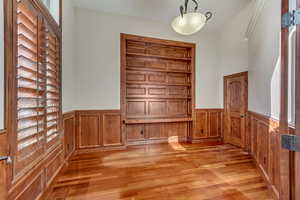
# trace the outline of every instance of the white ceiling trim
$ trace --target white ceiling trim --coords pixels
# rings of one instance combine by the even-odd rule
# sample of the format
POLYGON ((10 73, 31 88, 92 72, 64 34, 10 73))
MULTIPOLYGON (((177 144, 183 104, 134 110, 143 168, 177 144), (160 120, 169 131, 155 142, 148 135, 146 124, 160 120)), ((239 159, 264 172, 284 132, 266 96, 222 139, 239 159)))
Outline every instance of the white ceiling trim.
POLYGON ((265 3, 268 0, 252 0, 253 2, 253 13, 249 23, 246 31, 245 36, 247 39, 251 38, 252 35, 254 31, 259 18, 262 11, 264 7, 265 3))

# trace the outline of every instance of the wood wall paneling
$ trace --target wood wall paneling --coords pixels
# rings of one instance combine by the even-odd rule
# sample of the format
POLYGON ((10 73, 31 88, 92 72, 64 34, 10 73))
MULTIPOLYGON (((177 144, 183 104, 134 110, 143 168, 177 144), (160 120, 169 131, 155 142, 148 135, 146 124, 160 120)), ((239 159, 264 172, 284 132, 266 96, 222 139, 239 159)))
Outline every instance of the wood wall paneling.
POLYGON ((127 125, 123 127, 127 135, 127 142, 131 143, 167 141, 169 137, 177 137, 186 140, 188 135, 189 127, 188 121, 192 120, 194 104, 195 64, 195 44, 144 37, 125 34, 121 34, 121 105, 122 119, 127 125), (132 122, 128 123, 129 119, 132 122), (137 122, 136 125, 133 121, 137 122))
POLYGON ((194 124, 193 126, 194 128, 192 136, 190 139, 195 142, 207 139, 210 139, 223 140, 223 109, 196 109, 195 114, 194 124))
POLYGON ((280 162, 279 158, 280 154, 280 142, 279 125, 279 121, 273 119, 269 117, 265 116, 252 112, 248 112, 248 119, 250 120, 248 128, 251 128, 246 132, 251 135, 248 137, 252 139, 249 141, 250 148, 250 152, 256 162, 258 167, 261 171, 275 199, 279 199, 280 181, 280 167, 279 169, 280 162))
POLYGON ((74 151, 75 151, 75 137, 76 123, 75 112, 70 112, 63 115, 63 120, 64 138, 64 153, 65 159, 69 158, 74 151))
POLYGON ((132 125, 127 125, 126 130, 127 136, 127 140, 128 142, 143 141, 146 139, 145 134, 145 125, 143 124, 134 124, 132 125))
POLYGON ((182 141, 187 141, 187 137, 189 132, 189 122, 170 122, 166 123, 158 123, 136 124, 127 124, 126 126, 127 140, 127 144, 130 145, 143 144, 148 143, 146 144, 157 143, 175 142, 182 141))
POLYGON ((119 110, 89 110, 85 111, 75 111, 76 115, 76 119, 75 121, 79 124, 76 124, 76 149, 80 150, 81 149, 102 149, 105 147, 109 148, 110 147, 116 147, 124 145, 123 138, 121 123, 121 115, 119 110))
POLYGON ((78 144, 79 148, 92 148, 101 146, 102 139, 101 137, 102 133, 100 131, 102 130, 100 126, 101 126, 101 116, 97 114, 80 114, 79 119, 79 125, 78 144))
POLYGON ((103 116, 103 132, 102 130, 103 136, 103 145, 106 146, 121 146, 122 144, 122 140, 121 121, 121 117, 119 113, 104 113, 103 116))

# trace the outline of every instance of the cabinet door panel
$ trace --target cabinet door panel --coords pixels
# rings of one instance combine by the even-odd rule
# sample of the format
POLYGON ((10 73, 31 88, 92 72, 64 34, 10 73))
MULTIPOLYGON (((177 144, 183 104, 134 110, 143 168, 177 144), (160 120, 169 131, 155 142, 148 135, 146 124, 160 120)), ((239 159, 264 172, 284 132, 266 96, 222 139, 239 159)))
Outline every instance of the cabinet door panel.
POLYGON ((104 146, 115 146, 122 145, 121 128, 121 118, 120 114, 104 114, 103 117, 103 142, 104 146))
POLYGON ((127 137, 127 141, 140 141, 145 139, 145 129, 144 125, 127 125, 126 129, 127 137))
POLYGON ((81 115, 79 121, 79 147, 81 148, 96 147, 100 146, 101 143, 99 142, 101 141, 100 134, 100 116, 98 115, 81 115))
POLYGON ((164 139, 168 138, 168 137, 164 124, 147 124, 146 127, 147 139, 164 139))

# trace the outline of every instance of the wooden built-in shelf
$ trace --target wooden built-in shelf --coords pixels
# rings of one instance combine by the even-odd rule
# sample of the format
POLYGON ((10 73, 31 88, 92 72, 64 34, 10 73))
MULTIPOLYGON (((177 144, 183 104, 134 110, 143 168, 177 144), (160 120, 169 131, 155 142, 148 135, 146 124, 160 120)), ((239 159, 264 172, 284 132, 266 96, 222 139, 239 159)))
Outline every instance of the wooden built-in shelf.
POLYGON ((147 83, 133 82, 127 81, 127 85, 139 85, 137 84, 143 85, 147 85, 162 86, 185 86, 189 87, 193 85, 191 83, 187 84, 177 84, 161 83, 149 83, 145 82, 147 83))
POLYGON ((133 96, 128 96, 125 98, 132 99, 152 99, 150 100, 155 99, 168 99, 172 100, 181 99, 179 100, 185 99, 189 100, 193 98, 191 97, 149 97, 133 96))
POLYGON ((152 55, 140 53, 128 53, 127 51, 126 55, 129 56, 147 57, 150 58, 157 58, 171 60, 177 60, 186 61, 190 61, 193 59, 191 58, 187 58, 181 57, 183 58, 177 57, 166 56, 158 55, 152 55))
POLYGON ((157 140, 166 141, 166 138, 176 136, 184 141, 191 135, 195 103, 195 64, 194 60, 195 56, 195 45, 186 43, 130 35, 122 34, 121 39, 121 109, 124 116, 123 124, 127 142, 133 144, 137 144, 141 142, 157 140))
POLYGON ((138 69, 140 68, 135 68, 127 67, 126 70, 138 71, 149 72, 158 72, 169 73, 173 73, 188 74, 192 74, 192 72, 188 71, 182 71, 170 70, 166 70, 160 69, 162 70, 156 69, 150 69, 144 68, 138 69))
POLYGON ((170 118, 162 119, 164 118, 161 118, 157 119, 127 119, 122 123, 129 124, 143 124, 160 123, 167 123, 184 122, 191 122, 194 120, 191 118, 170 118))

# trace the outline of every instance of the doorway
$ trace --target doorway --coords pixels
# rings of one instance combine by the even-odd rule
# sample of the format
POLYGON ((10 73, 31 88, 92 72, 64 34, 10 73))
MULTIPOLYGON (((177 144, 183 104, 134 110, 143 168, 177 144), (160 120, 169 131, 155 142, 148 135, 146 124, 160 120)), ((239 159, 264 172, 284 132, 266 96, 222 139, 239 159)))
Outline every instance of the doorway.
POLYGON ((243 148, 245 147, 246 122, 246 115, 248 108, 248 72, 244 72, 240 73, 234 74, 224 77, 224 126, 224 142, 243 148))

